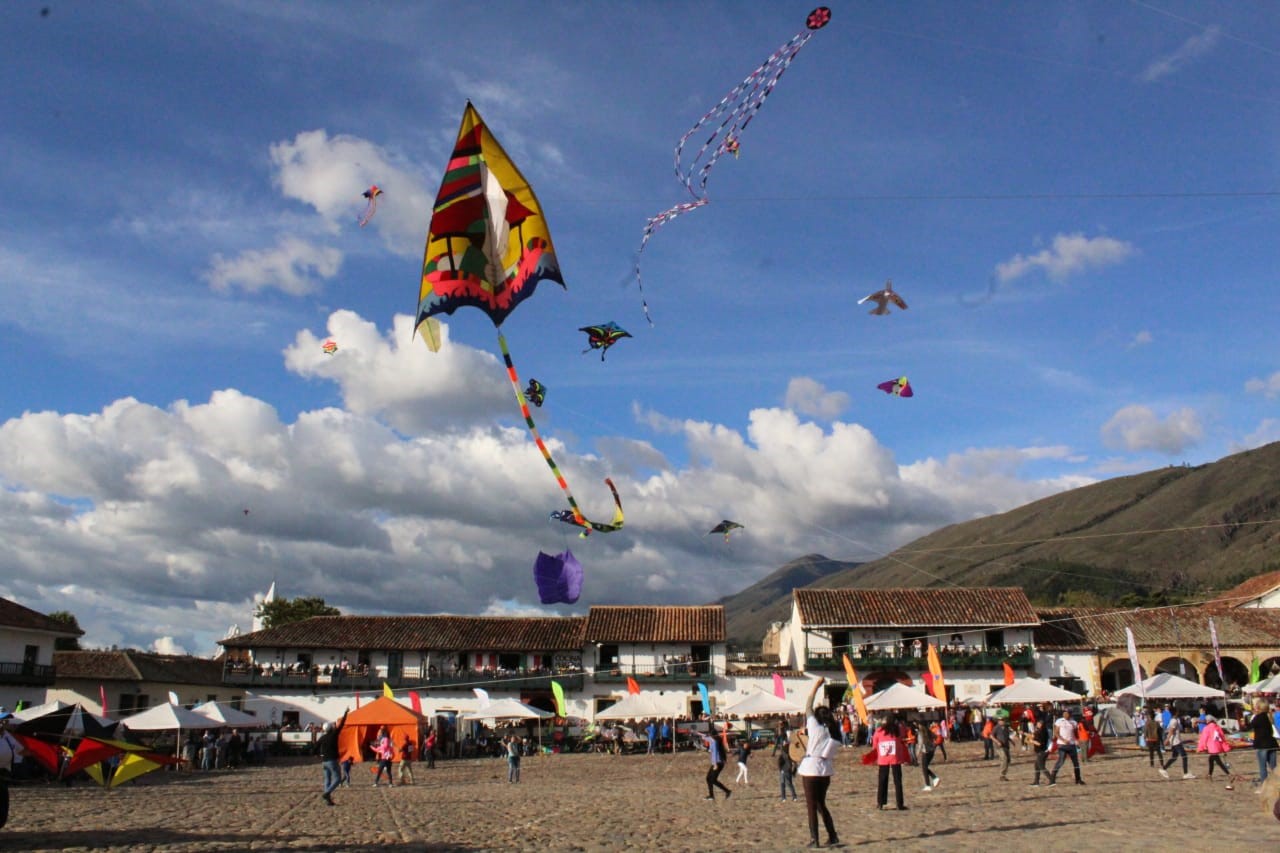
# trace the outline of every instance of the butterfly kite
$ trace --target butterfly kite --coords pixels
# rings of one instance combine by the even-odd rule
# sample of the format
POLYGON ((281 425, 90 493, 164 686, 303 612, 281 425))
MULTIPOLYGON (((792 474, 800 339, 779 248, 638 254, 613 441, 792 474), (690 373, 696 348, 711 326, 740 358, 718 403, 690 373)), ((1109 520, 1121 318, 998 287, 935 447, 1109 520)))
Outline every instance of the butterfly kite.
POLYGON ((902 397, 912 397, 914 393, 907 377, 904 375, 895 380, 891 380, 881 383, 877 387, 881 390, 889 394, 902 397))
POLYGON ((612 483, 606 480, 614 496, 615 513, 611 524, 593 522, 585 517, 540 435, 533 420, 501 327, 506 317, 546 279, 565 287, 546 222, 533 189, 484 123, 469 101, 464 111, 458 135, 435 202, 426 240, 415 327, 432 352, 438 350, 443 340, 437 315, 468 306, 484 311, 498 331, 498 341, 513 391, 530 433, 567 498, 572 516, 568 522, 582 528, 582 537, 593 531, 608 532, 620 529, 625 524, 620 500, 612 483))
POLYGON ((718 533, 724 534, 724 541, 728 543, 730 533, 736 529, 743 529, 744 525, 728 520, 723 520, 708 532, 708 535, 718 533))
POLYGON ((823 28, 832 18, 828 7, 818 7, 808 14, 805 30, 792 37, 733 89, 681 137, 675 149, 675 174, 694 200, 677 204, 648 219, 636 257, 635 275, 646 317, 653 326, 648 306, 643 294, 640 260, 649 240, 660 227, 679 216, 709 203, 706 187, 711 171, 724 154, 731 153, 735 158, 739 155, 741 135, 799 52, 817 30, 823 28), (695 135, 705 134, 705 141, 689 163, 683 163, 685 145, 695 135))
POLYGON ((541 407, 545 399, 546 387, 537 380, 531 378, 528 383, 524 391, 525 397, 537 407, 541 407))
POLYGON ((562 553, 553 556, 539 551, 533 570, 541 604, 565 603, 572 604, 578 601, 582 588, 584 573, 581 564, 568 549, 562 553))
POLYGON ((338 349, 338 344, 332 339, 327 339, 322 345, 322 351, 327 355, 333 355, 338 349))
POLYGON ((632 336, 625 329, 621 328, 613 321, 605 324, 582 327, 578 330, 586 333, 588 337, 588 349, 582 350, 584 354, 594 349, 601 349, 601 360, 604 361, 606 351, 623 338, 632 336))
POLYGON ((360 218, 358 223, 361 228, 365 227, 372 218, 376 212, 377 206, 377 198, 384 193, 376 184, 368 188, 362 195, 367 201, 366 207, 360 218))
POLYGON ((869 301, 875 302, 875 306, 869 313, 873 315, 885 315, 890 313, 888 305, 891 303, 901 309, 906 310, 908 306, 905 302, 894 290, 891 281, 886 281, 885 288, 873 292, 859 300, 857 304, 861 305, 869 301))

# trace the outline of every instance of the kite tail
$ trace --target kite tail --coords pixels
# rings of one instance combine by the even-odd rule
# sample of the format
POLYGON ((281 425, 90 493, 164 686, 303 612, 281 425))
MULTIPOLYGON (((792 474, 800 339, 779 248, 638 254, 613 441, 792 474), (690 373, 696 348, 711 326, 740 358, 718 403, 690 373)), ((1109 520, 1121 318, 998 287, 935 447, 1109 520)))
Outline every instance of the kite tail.
POLYGON ((376 202, 376 195, 368 201, 365 210, 359 220, 358 223, 361 228, 365 227, 373 217, 376 212, 377 203, 376 202))
POLYGON ((499 331, 498 340, 508 375, 520 409, 530 433, 566 497, 573 517, 572 523, 584 529, 580 535, 584 539, 593 530, 601 532, 611 532, 621 528, 625 522, 618 492, 610 479, 604 480, 613 494, 616 510, 612 524, 605 524, 589 521, 581 511, 564 477, 537 429, 508 348, 504 335, 499 331))

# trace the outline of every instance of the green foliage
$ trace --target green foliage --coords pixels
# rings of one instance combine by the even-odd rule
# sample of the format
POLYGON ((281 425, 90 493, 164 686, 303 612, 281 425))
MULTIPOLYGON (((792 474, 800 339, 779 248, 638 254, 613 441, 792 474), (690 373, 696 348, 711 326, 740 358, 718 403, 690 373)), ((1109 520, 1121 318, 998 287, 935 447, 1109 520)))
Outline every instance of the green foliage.
MULTIPOLYGON (((77 631, 81 630, 75 615, 67 611, 56 611, 46 614, 48 618, 57 622, 65 624, 67 628, 77 631)), ((77 651, 81 650, 79 639, 75 637, 60 638, 55 639, 54 647, 55 651, 77 651)))
POLYGON ((292 599, 278 599, 260 604, 254 616, 263 619, 264 628, 268 629, 318 616, 336 616, 341 614, 337 608, 327 605, 322 597, 300 597, 292 599))

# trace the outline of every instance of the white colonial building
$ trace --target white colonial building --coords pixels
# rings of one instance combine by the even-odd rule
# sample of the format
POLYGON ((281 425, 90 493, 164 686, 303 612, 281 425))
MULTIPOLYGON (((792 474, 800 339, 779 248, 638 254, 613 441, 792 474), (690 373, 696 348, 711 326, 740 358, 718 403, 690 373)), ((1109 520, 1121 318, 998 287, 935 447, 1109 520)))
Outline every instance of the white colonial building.
POLYGON ((54 684, 56 672, 54 662, 55 641, 62 639, 78 639, 84 632, 10 600, 0 598, 0 705, 12 711, 20 701, 29 706, 44 703, 46 690, 54 684))

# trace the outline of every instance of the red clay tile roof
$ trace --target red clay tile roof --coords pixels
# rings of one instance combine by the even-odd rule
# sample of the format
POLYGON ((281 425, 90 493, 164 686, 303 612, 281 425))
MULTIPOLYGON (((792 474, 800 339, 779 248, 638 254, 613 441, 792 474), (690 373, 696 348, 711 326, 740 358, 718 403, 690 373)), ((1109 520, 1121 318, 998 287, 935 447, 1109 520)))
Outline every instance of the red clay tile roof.
POLYGON ((1040 621, 1022 589, 1014 587, 988 588, 817 589, 799 588, 793 591, 802 624, 807 627, 946 627, 977 626, 1008 627, 1034 625, 1040 621))
POLYGON ((78 629, 69 628, 65 623, 54 620, 43 614, 4 598, 0 598, 0 626, 19 629, 55 633, 61 636, 70 637, 82 636, 84 632, 78 629))
POLYGON ((1266 594, 1280 586, 1280 571, 1274 571, 1252 577, 1224 593, 1220 597, 1227 606, 1237 607, 1266 594))
POLYGON ((223 675, 223 664, 221 660, 175 655, 161 655, 130 650, 89 650, 85 651, 60 651, 54 653, 54 666, 58 679, 88 679, 102 681, 135 681, 186 684, 216 685, 221 683, 223 675))
POLYGON ((723 605, 705 606, 592 606, 589 611, 585 632, 586 642, 628 643, 724 643, 727 635, 723 605))
POLYGON ((1138 648, 1160 647, 1208 650, 1212 648, 1208 625, 1209 618, 1213 619, 1221 647, 1238 647, 1275 646, 1280 640, 1280 614, 1269 610, 1196 607, 1182 607, 1140 611, 1091 608, 1059 608, 1038 611, 1044 624, 1036 629, 1034 640, 1036 648, 1042 650, 1094 650, 1099 649, 1124 650, 1127 646, 1126 627, 1132 629, 1138 648))
POLYGON ((581 650, 585 617, 493 617, 438 615, 392 616, 353 616, 322 616, 221 640, 220 644, 228 648, 328 648, 345 650, 540 651, 581 650))

